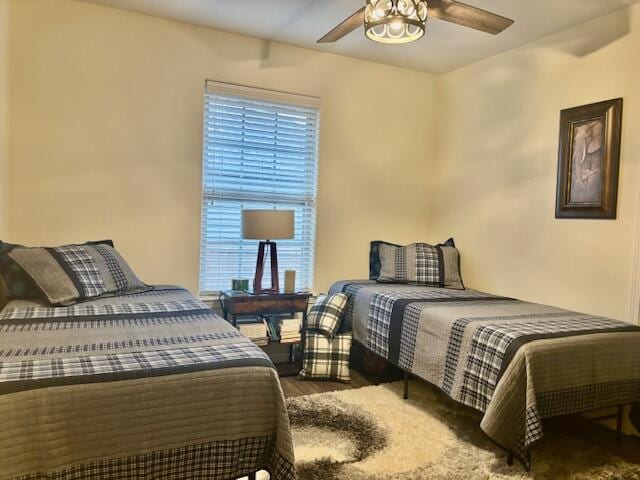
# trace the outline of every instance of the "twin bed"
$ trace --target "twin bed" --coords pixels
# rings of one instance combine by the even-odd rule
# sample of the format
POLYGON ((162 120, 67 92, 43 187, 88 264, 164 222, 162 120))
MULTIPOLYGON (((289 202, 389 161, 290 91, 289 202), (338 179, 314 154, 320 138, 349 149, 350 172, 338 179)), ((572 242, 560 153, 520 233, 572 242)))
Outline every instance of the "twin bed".
MULTIPOLYGON (((141 282, 107 241, 47 249, 0 244, 0 264, 6 288, 29 290, 41 300, 12 300, 0 313, 0 418, 4 419, 0 437, 0 480, 179 479, 233 480, 266 468, 274 480, 295 479, 293 448, 284 398, 277 374, 265 353, 186 290, 170 286, 149 287, 141 282)), ((395 284, 371 280, 336 282, 329 293, 348 293, 346 318, 356 342, 404 370, 437 386, 451 398, 483 413, 481 428, 513 457, 530 467, 530 447, 543 435, 542 418, 634 403, 635 424, 640 430, 640 326, 465 289, 459 271, 459 257, 452 240, 440 245, 414 244, 405 248, 377 241, 372 244, 372 278, 399 279, 395 284), (437 286, 410 285, 427 281, 437 286)))
MULTIPOLYGON (((526 466, 530 467, 529 448, 543 436, 542 419, 551 417, 640 402, 640 327, 623 322, 488 294, 469 289, 453 289, 395 284, 382 284, 372 280, 336 282, 331 289, 331 293, 345 292, 350 296, 345 319, 352 327, 354 340, 403 370, 436 386, 453 399, 483 413, 481 428, 493 440, 526 466)), ((640 422, 634 415, 639 431, 640 422)))
POLYGON ((265 353, 183 288, 164 286, 142 293, 101 298, 68 306, 51 307, 31 301, 13 300, 0 313, 0 417, 4 422, 0 434, 0 479, 7 479, 186 479, 235 479, 266 468, 273 480, 294 480, 293 451, 285 402, 276 371, 265 353))

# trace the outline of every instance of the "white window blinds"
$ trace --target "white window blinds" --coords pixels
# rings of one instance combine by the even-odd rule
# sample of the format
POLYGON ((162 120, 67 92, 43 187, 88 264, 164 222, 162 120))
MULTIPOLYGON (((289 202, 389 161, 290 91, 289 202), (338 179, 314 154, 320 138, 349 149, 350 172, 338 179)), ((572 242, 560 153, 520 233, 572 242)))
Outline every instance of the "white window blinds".
POLYGON ((229 289, 233 278, 254 278, 258 242, 254 240, 243 240, 241 234, 241 210, 246 209, 286 209, 295 211, 295 239, 278 241, 278 260, 282 286, 284 269, 296 270, 296 288, 312 288, 314 252, 319 114, 319 101, 314 98, 218 83, 208 81, 205 89, 203 157, 203 188, 200 287, 201 294, 229 289))

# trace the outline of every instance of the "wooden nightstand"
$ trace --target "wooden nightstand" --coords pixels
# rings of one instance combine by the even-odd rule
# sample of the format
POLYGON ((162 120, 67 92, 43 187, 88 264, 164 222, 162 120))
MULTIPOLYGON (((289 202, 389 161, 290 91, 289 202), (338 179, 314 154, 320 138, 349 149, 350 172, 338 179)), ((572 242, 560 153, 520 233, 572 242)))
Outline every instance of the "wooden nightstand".
POLYGON ((307 319, 307 312, 311 293, 286 293, 276 294, 272 293, 254 294, 236 291, 221 292, 220 302, 224 318, 237 327, 238 318, 247 317, 271 316, 285 314, 293 315, 297 313, 302 313, 300 342, 286 342, 290 347, 290 361, 293 362, 293 346, 299 344, 300 359, 304 348, 307 319))

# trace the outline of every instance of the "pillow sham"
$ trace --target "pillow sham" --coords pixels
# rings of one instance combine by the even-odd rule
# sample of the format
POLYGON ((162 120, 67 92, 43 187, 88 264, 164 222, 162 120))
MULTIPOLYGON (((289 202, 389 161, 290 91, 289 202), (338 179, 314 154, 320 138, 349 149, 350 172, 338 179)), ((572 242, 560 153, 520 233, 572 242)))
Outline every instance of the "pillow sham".
POLYGON ((377 280, 380 274, 381 264, 380 259, 380 255, 379 250, 381 245, 386 245, 398 247, 401 247, 401 245, 391 243, 378 240, 370 242, 369 267, 369 280, 377 280))
MULTIPOLYGON (((0 276, 4 282, 4 291, 5 295, 3 299, 5 303, 14 299, 23 299, 47 301, 45 293, 43 291, 22 267, 10 258, 7 253, 17 248, 25 248, 23 245, 4 242, 0 241, 0 276)), ((105 244, 111 247, 114 246, 112 240, 101 240, 97 241, 88 241, 84 245, 98 245, 105 244)))
POLYGON ((68 245, 50 248, 40 247, 28 247, 4 243, 0 244, 0 272, 7 287, 9 299, 38 299, 53 305, 66 305, 107 294, 121 294, 147 290, 149 287, 138 279, 126 262, 113 247, 112 241, 90 242, 79 245, 68 245))
MULTIPOLYGON (((380 270, 381 266, 379 250, 381 245, 385 245, 398 247, 402 247, 402 245, 395 244, 383 241, 378 240, 370 242, 369 267, 369 280, 377 280, 380 274, 380 270)), ((453 239, 454 238, 450 238, 442 244, 438 244, 441 246, 446 246, 455 247, 455 243, 453 239)))
POLYGON ((6 285, 2 276, 0 274, 0 309, 1 311, 8 302, 8 290, 6 285))
POLYGON ((15 248, 20 248, 23 246, 4 242, 0 242, 0 276, 3 282, 6 296, 5 301, 9 301, 15 299, 40 299, 44 297, 42 290, 38 287, 25 271, 6 254, 15 248))
POLYGON ((455 246, 453 239, 449 239, 446 243, 433 246, 425 243, 416 243, 405 246, 399 246, 382 242, 378 246, 378 253, 380 260, 380 269, 376 281, 383 283, 403 283, 463 290, 464 286, 460 272, 460 255, 455 246))
POLYGON ((318 296, 314 304, 309 311, 307 318, 307 329, 323 333, 331 337, 336 334, 340 326, 341 318, 347 304, 348 296, 343 293, 328 295, 322 295, 318 296))

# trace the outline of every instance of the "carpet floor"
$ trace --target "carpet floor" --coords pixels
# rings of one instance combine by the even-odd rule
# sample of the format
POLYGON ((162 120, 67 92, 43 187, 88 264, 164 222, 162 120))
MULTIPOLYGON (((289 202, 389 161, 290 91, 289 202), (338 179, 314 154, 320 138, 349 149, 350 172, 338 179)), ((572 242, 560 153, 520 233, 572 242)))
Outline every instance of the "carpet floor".
POLYGON ((402 382, 290 398, 288 402, 299 480, 474 480, 478 479, 515 480, 531 479, 576 480, 590 479, 623 480, 640 479, 640 463, 633 463, 577 437, 552 430, 532 451, 533 469, 528 473, 518 463, 510 468, 506 463, 506 455, 483 434, 479 427, 479 417, 476 412, 456 404, 423 382, 411 382, 410 400, 402 400, 402 382))

